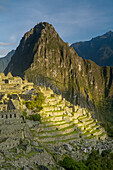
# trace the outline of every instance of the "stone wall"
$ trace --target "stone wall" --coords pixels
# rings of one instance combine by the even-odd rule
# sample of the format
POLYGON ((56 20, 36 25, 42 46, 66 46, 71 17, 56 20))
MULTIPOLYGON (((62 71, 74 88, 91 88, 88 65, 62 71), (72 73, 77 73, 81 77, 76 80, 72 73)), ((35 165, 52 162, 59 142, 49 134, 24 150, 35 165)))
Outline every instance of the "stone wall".
POLYGON ((33 98, 32 94, 19 94, 20 98, 25 100, 28 101, 33 99, 33 98))
POLYGON ((15 138, 16 139, 10 138, 6 139, 5 138, 4 142, 0 143, 0 150, 3 151, 1 150, 6 150, 17 146, 18 144, 19 146, 20 140, 21 139, 15 138))
POLYGON ((23 139, 24 137, 24 136, 26 125, 27 124, 23 123, 23 118, 22 120, 21 115, 18 111, 12 110, 10 111, 6 111, 8 112, 4 111, 0 112, 0 150, 4 150, 12 148, 16 146, 20 143, 20 139, 23 139))
POLYGON ((9 111, 4 111, 0 112, 0 124, 11 124, 15 122, 20 122, 20 117, 17 111, 13 110, 9 111))

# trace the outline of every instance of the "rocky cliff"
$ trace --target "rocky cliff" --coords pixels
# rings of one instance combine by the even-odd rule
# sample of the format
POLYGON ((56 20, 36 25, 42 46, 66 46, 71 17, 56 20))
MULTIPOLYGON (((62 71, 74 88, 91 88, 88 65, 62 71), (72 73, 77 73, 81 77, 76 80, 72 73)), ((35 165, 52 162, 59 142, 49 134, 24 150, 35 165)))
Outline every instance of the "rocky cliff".
POLYGON ((70 46, 73 47, 78 54, 80 56, 84 59, 90 59, 96 63, 101 66, 113 66, 113 32, 111 31, 110 31, 105 34, 101 36, 99 36, 95 38, 93 38, 89 41, 80 42, 74 43, 70 46))
POLYGON ((113 85, 113 67, 101 67, 97 65, 91 60, 84 60, 80 57, 78 55, 73 48, 68 45, 69 44, 64 42, 59 36, 52 25, 44 22, 45 23, 40 23, 24 35, 11 60, 6 69, 5 68, 5 73, 11 72, 14 75, 25 76, 28 80, 32 81, 37 84, 48 86, 61 93, 72 102, 88 108, 96 112, 98 112, 97 117, 106 120, 106 118, 109 122, 113 123, 112 113, 113 113, 112 107, 113 85), (106 108, 108 110, 106 113, 106 108))
POLYGON ((3 72, 7 66, 10 61, 12 56, 14 55, 15 51, 16 50, 14 50, 10 51, 5 57, 0 58, 0 72, 3 72))

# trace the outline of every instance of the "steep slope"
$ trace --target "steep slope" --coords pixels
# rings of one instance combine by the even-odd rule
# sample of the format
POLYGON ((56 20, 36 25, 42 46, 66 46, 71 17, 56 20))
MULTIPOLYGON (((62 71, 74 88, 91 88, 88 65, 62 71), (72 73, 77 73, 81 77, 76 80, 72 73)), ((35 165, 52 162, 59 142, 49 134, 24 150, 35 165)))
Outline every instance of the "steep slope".
POLYGON ((16 51, 11 60, 8 66, 5 70, 5 73, 11 72, 14 75, 25 76, 28 80, 32 81, 36 84, 42 85, 49 86, 54 89, 54 91, 60 92, 64 96, 69 100, 75 104, 86 107, 90 109, 99 113, 97 118, 102 119, 107 117, 107 121, 111 121, 113 123, 112 97, 113 95, 113 67, 100 67, 93 62, 89 60, 84 60, 80 57, 77 54, 73 48, 69 47, 69 45, 62 40, 56 32, 52 25, 44 22, 37 25, 35 27, 25 34, 16 50, 16 51), (108 110, 106 115, 106 109, 108 110), (103 108, 104 105, 104 110, 103 108), (110 109, 107 108, 112 108, 110 109))
POLYGON ((90 59, 96 63, 101 66, 113 66, 113 32, 111 31, 110 31, 105 34, 101 36, 99 36, 90 40, 91 41, 80 42, 74 43, 70 46, 73 47, 78 54, 80 56, 84 59, 90 59))
POLYGON ((7 66, 10 61, 12 56, 14 55, 15 51, 16 50, 13 50, 9 52, 5 57, 1 58, 0 59, 0 72, 3 72, 7 66))

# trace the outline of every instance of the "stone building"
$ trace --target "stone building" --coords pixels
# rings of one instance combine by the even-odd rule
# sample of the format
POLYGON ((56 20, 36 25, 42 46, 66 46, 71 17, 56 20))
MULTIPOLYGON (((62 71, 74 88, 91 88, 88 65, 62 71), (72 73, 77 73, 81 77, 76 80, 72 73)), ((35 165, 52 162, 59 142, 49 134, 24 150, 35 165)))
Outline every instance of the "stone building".
POLYGON ((7 77, 6 75, 5 77, 4 73, 0 73, 0 92, 18 92, 24 90, 31 90, 33 88, 34 84, 31 82, 26 81, 28 80, 22 80, 22 78, 17 76, 18 77, 14 77, 10 74, 12 73, 8 73, 7 77))
POLYGON ((16 146, 20 143, 20 140, 24 138, 24 135, 25 123, 24 123, 20 113, 19 112, 15 110, 10 110, 12 111, 0 111, 0 150, 4 150, 15 147, 16 146))

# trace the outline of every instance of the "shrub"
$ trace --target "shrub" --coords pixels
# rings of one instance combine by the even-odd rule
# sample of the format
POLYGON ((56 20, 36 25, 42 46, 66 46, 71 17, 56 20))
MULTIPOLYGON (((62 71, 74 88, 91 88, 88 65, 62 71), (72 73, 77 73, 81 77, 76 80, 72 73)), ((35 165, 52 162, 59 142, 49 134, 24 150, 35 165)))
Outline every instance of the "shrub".
POLYGON ((42 104, 44 103, 45 99, 44 95, 42 94, 44 93, 39 92, 38 94, 37 92, 37 97, 35 97, 34 101, 28 101, 25 103, 27 108, 33 110, 35 107, 36 109, 36 111, 40 111, 42 108, 42 104))
POLYGON ((78 162, 74 161, 71 157, 66 156, 63 160, 64 161, 59 162, 61 163, 59 164, 67 170, 88 170, 88 169, 84 163, 82 162, 78 162))
POLYGON ((29 115, 27 118, 27 119, 35 121, 40 121, 41 119, 41 118, 40 114, 31 114, 33 115, 29 115))
POLYGON ((26 119, 27 116, 27 112, 23 111, 22 112, 23 115, 26 119))

